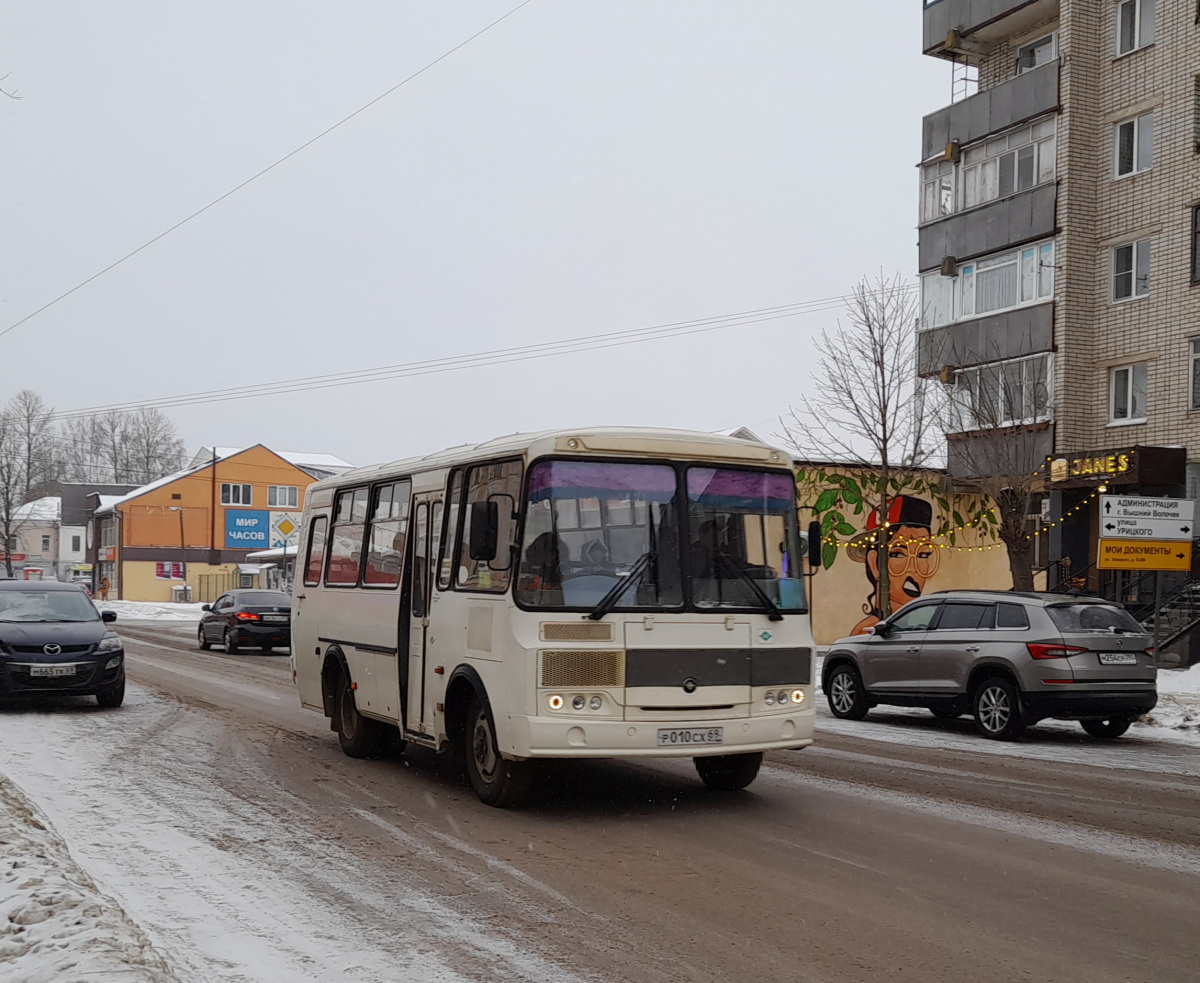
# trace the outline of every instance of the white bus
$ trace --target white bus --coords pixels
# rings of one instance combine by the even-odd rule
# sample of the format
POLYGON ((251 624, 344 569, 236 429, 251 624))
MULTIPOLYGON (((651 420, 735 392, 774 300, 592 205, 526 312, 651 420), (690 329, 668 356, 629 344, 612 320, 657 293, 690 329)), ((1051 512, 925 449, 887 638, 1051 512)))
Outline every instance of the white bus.
POLYGON ((627 428, 600 428, 519 435, 338 475, 311 486, 307 494, 292 611, 292 667, 302 704, 327 716, 348 756, 376 756, 390 740, 463 753, 471 786, 485 804, 514 805, 528 793, 534 758, 693 757, 702 781, 717 789, 742 789, 755 778, 764 750, 805 748, 813 736, 813 652, 791 462, 786 452, 755 442, 700 433, 627 428))

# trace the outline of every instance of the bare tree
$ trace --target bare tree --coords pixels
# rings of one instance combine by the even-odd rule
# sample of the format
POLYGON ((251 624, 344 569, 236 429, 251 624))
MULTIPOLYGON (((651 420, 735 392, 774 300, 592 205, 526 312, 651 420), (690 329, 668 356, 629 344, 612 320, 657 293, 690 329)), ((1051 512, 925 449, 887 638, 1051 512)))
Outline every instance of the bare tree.
MULTIPOLYGON (((857 284, 848 299, 847 324, 838 323, 837 331, 822 333, 815 343, 819 358, 809 394, 803 395, 783 423, 786 438, 803 457, 849 465, 865 476, 857 485, 878 519, 866 548, 874 554, 873 575, 878 583, 875 618, 885 618, 890 589, 886 547, 895 533, 890 517, 902 487, 935 464, 934 454, 939 438, 927 409, 928 383, 915 374, 915 326, 918 301, 914 290, 898 275, 888 280, 881 276, 872 282, 866 279, 857 284)), ((823 518, 823 534, 828 537, 836 531, 840 516, 827 512, 823 518)))
POLYGON ((126 417, 124 431, 124 448, 126 465, 129 473, 128 481, 144 484, 177 470, 182 466, 184 457, 184 442, 178 437, 174 425, 158 408, 149 407, 140 409, 126 417))
POLYGON ((10 426, 14 428, 22 459, 22 471, 24 486, 22 492, 23 500, 28 500, 32 493, 56 479, 56 454, 54 429, 51 420, 53 409, 47 406, 39 395, 29 390, 22 390, 11 399, 7 408, 10 426))
POLYGON ((976 368, 958 370, 938 399, 936 414, 947 437, 947 464, 952 476, 991 498, 996 503, 999 519, 997 534, 1005 546, 1015 590, 1032 590, 1035 550, 1027 516, 1038 512, 1045 482, 1044 465, 1049 450, 1050 388, 1050 355, 1040 354, 1002 361, 1006 353, 988 352, 989 361, 976 368))
POLYGON ((27 480, 25 469, 25 457, 20 434, 20 427, 12 412, 11 405, 0 409, 0 534, 2 541, 5 568, 9 577, 13 576, 12 555, 16 535, 23 523, 17 509, 24 503, 27 480))

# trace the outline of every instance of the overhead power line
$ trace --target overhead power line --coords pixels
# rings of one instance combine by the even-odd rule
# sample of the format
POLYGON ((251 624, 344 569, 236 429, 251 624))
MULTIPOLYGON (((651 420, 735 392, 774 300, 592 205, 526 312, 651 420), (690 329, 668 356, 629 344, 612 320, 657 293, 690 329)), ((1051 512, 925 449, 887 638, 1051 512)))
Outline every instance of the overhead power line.
POLYGON ((424 73, 510 17, 533 0, 523 0, 506 13, 365 104, 231 189, 115 261, 64 292, 19 320, 0 331, 1 338, 122 264, 278 167, 424 73))
POLYGON ((227 401, 361 384, 405 377, 420 376, 504 363, 525 361, 663 340, 831 310, 845 306, 847 297, 832 297, 801 303, 624 331, 587 336, 561 341, 378 367, 355 371, 306 377, 263 384, 182 394, 140 401, 102 405, 55 413, 52 418, 61 420, 115 411, 128 411, 148 407, 164 408, 227 401))

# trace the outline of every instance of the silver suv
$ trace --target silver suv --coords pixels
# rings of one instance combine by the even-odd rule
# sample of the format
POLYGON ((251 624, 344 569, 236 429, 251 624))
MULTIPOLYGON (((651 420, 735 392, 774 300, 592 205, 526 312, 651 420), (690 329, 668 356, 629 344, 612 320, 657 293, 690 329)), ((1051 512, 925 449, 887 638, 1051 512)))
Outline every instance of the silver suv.
POLYGON ((1099 599, 1056 594, 979 591, 945 591, 916 600, 872 628, 871 634, 842 639, 832 645, 823 664, 822 681, 832 713, 838 718, 860 720, 878 704, 924 707, 945 720, 972 712, 979 732, 992 739, 1016 740, 1026 727, 1044 718, 1076 719, 1092 737, 1120 737, 1137 717, 1157 705, 1156 669, 1149 635, 1123 608, 1099 599))

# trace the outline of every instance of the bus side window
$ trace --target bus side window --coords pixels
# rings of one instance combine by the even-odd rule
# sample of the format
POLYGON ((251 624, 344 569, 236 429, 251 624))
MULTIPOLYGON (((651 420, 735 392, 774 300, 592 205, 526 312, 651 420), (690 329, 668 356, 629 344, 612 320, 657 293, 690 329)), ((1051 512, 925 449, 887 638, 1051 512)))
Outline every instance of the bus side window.
POLYGON ((498 550, 496 558, 491 563, 472 560, 470 556, 469 543, 464 541, 460 545, 457 587, 468 589, 499 592, 507 590, 512 574, 512 557, 517 523, 513 517, 520 497, 522 466, 519 459, 472 467, 468 475, 465 511, 469 515, 472 502, 491 500, 497 502, 499 515, 498 550))
POLYGON ((410 481, 404 480, 375 488, 373 493, 367 559, 363 583, 368 586, 394 588, 399 584, 405 553, 411 485, 410 481))
POLYGON ((364 487, 338 493, 331 537, 331 547, 325 581, 327 585, 356 586, 359 581, 368 506, 368 489, 364 487))
POLYGON ((317 516, 312 521, 310 528, 304 580, 305 586, 316 586, 320 583, 321 573, 324 563, 324 555, 327 525, 328 521, 326 516, 317 516))
POLYGON ((449 590, 453 577, 453 569, 458 527, 458 517, 460 513, 463 494, 463 481, 464 475, 462 469, 455 469, 450 476, 444 526, 438 559, 438 576, 437 583, 439 590, 449 590))

